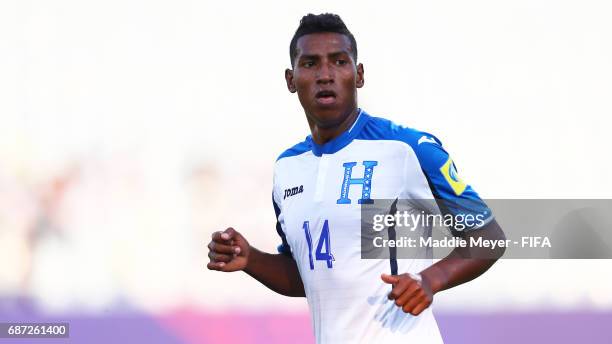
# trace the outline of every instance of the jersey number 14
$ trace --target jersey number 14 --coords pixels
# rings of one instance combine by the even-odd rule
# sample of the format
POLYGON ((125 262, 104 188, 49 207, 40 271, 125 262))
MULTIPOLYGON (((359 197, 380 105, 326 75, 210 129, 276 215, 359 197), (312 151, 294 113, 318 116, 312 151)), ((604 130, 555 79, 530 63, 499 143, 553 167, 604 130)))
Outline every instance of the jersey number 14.
MULTIPOLYGON (((328 269, 333 267, 332 262, 334 258, 331 252, 330 232, 329 229, 328 220, 325 220, 317 245, 315 256, 316 260, 321 261, 326 261, 328 269)), ((310 269, 314 271, 314 263, 312 251, 312 239, 309 226, 309 221, 304 221, 303 226, 308 246, 310 269)))

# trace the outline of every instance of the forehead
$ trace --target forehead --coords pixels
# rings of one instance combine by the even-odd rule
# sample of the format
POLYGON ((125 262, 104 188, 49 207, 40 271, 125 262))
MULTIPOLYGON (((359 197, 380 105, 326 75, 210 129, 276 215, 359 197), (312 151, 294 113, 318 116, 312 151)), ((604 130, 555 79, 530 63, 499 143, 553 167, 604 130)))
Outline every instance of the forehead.
POLYGON ((342 52, 349 54, 352 52, 350 39, 345 34, 326 32, 318 33, 308 34, 299 38, 296 43, 297 52, 297 58, 301 55, 325 55, 329 53, 342 52))

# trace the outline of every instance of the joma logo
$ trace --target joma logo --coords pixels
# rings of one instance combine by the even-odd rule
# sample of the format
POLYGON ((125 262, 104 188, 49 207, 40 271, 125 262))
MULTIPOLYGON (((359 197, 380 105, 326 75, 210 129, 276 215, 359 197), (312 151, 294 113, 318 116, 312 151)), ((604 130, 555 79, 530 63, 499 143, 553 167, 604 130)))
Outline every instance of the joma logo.
POLYGON ((303 185, 298 186, 300 187, 294 187, 289 189, 285 189, 283 199, 285 199, 288 197, 290 197, 303 192, 303 185))

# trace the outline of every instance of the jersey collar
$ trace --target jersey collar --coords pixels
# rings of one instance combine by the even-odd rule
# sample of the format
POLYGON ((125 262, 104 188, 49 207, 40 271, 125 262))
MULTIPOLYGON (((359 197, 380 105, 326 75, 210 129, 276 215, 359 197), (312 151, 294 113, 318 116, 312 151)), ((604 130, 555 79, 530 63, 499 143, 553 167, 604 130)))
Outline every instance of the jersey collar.
POLYGON ((307 136, 307 140, 311 147, 314 155, 319 157, 323 154, 334 154, 349 144, 356 137, 370 117, 366 112, 361 109, 359 109, 358 117, 353 125, 349 129, 344 131, 342 134, 322 145, 315 143, 311 135, 307 136))

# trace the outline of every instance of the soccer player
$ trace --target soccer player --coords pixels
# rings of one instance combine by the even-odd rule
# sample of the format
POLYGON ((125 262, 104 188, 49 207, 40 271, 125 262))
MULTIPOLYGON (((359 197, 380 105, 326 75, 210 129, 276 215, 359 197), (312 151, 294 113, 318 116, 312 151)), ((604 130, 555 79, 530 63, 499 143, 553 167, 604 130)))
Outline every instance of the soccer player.
MULTIPOLYGON (((361 259, 361 206, 375 199, 434 200, 454 202, 468 201, 483 204, 485 218, 480 224, 454 234, 467 238, 473 236, 489 239, 504 239, 503 233, 490 212, 472 188, 459 179, 453 162, 439 140, 432 135, 397 125, 387 120, 370 115, 358 107, 357 89, 364 86, 364 67, 357 60, 357 43, 339 16, 329 13, 318 15, 310 14, 302 18, 290 44, 291 69, 284 71, 288 90, 297 95, 305 114, 311 133, 306 139, 283 152, 276 161, 273 186, 273 204, 277 219, 276 229, 282 241, 277 254, 265 253, 249 245, 245 237, 232 228, 213 233, 209 248, 209 269, 227 272, 242 270, 272 290, 283 295, 307 298, 317 343, 438 343, 442 340, 430 306, 436 293, 471 280, 485 272, 503 252, 503 248, 490 259, 465 258, 470 254, 463 248, 455 248, 450 255, 433 264, 432 259, 361 259)), ((452 207, 441 206, 439 212, 453 212, 452 207)))

